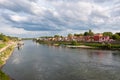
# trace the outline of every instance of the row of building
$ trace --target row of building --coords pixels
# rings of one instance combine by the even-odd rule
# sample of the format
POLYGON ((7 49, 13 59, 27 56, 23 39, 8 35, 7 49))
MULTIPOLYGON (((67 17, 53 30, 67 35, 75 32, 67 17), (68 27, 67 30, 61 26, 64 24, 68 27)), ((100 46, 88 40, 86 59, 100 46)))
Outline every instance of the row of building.
POLYGON ((75 36, 61 37, 57 37, 43 38, 38 38, 36 39, 47 41, 78 41, 91 42, 110 42, 114 40, 109 38, 111 37, 107 36, 103 36, 103 34, 99 33, 97 34, 96 34, 93 36, 75 36))

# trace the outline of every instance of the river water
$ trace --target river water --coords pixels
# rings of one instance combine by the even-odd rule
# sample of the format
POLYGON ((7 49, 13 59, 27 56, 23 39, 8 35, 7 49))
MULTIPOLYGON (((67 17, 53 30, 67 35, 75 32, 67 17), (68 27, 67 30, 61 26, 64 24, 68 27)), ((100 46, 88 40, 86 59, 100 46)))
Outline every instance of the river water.
POLYGON ((120 51, 113 51, 99 50, 81 49, 73 49, 69 48, 59 47, 44 45, 40 45, 34 42, 27 40, 29 41, 24 41, 25 45, 24 46, 20 48, 16 48, 11 56, 5 65, 2 69, 2 71, 9 75, 16 80, 120 80, 120 51))

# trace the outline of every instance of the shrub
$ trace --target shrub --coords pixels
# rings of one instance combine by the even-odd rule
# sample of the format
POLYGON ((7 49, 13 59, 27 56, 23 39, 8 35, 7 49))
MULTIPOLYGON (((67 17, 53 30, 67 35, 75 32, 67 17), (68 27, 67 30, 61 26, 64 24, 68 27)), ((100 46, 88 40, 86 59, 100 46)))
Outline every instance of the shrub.
POLYGON ((72 40, 71 45, 77 45, 78 44, 77 41, 73 41, 72 40))

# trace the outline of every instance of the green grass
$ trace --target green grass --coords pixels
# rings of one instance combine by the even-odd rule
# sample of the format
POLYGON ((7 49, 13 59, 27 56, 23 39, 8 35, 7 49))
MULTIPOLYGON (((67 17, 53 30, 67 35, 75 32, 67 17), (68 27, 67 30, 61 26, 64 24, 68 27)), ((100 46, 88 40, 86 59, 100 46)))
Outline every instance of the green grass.
POLYGON ((114 44, 110 46, 112 47, 110 48, 120 48, 120 44, 114 44))
MULTIPOLYGON (((1 54, 0 57, 0 68, 4 63, 5 61, 2 60, 2 58, 4 58, 8 57, 11 53, 12 49, 13 51, 13 46, 10 47, 6 49, 6 50, 1 53, 3 54, 0 53, 1 54)), ((0 70, 0 80, 11 80, 9 76, 8 76, 0 70)))
POLYGON ((9 76, 4 73, 0 70, 0 80, 11 80, 9 76))
POLYGON ((83 45, 90 46, 95 48, 106 49, 119 49, 120 51, 120 44, 112 44, 108 43, 102 44, 103 43, 90 42, 91 43, 87 42, 82 42, 68 41, 37 41, 41 44, 50 44, 55 45, 53 44, 62 45, 72 45, 76 46, 83 45))
POLYGON ((0 66, 5 62, 1 60, 3 59, 1 58, 5 58, 10 55, 11 51, 13 50, 13 46, 12 46, 8 48, 4 51, 0 53, 1 54, 0 57, 0 66))
MULTIPOLYGON (((5 62, 0 59, 0 66, 5 62)), ((0 56, 0 58, 1 58, 1 57, 0 56)))
POLYGON ((6 44, 0 44, 0 49, 6 46, 6 44))
POLYGON ((84 45, 93 47, 106 49, 120 49, 120 44, 107 44, 95 43, 84 43, 84 45))
POLYGON ((94 47, 101 47, 104 46, 100 43, 83 43, 83 45, 94 47))

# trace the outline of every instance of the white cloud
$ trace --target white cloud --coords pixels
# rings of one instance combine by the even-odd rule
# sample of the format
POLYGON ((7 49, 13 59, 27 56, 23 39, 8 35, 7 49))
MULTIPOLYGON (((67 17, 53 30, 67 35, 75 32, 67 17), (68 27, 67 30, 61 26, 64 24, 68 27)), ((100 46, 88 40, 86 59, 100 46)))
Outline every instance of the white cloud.
POLYGON ((120 30, 119 26, 120 26, 120 2, 119 0, 0 0, 0 18, 2 17, 3 19, 1 23, 0 21, 0 25, 5 24, 2 26, 7 26, 5 27, 0 27, 0 31, 7 33, 19 35, 33 36, 38 35, 36 36, 43 35, 52 35, 57 33, 58 34, 65 34, 71 32, 77 32, 82 31, 82 32, 89 29, 92 29, 96 31, 96 29, 100 29, 100 31, 106 31, 108 27, 110 32, 111 31, 120 30))
POLYGON ((0 28, 0 32, 2 32, 8 34, 24 34, 28 32, 28 31, 25 30, 21 28, 12 27, 8 25, 3 25, 1 26, 5 26, 0 28))
POLYGON ((0 3, 4 3, 6 1, 4 0, 0 0, 0 3))
POLYGON ((94 17, 92 20, 92 22, 96 25, 103 24, 105 22, 102 18, 94 17))
POLYGON ((27 17, 23 16, 16 15, 12 15, 10 16, 12 20, 18 22, 23 21, 27 21, 29 19, 27 17))
POLYGON ((31 11, 35 14, 40 15, 44 13, 44 10, 46 10, 46 8, 39 5, 33 2, 31 4, 31 11))

